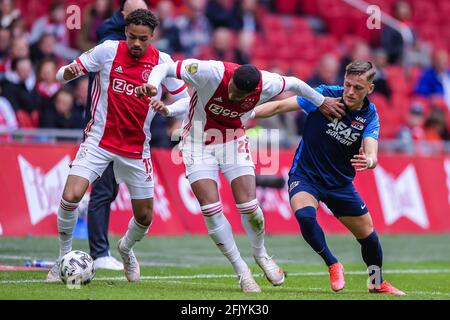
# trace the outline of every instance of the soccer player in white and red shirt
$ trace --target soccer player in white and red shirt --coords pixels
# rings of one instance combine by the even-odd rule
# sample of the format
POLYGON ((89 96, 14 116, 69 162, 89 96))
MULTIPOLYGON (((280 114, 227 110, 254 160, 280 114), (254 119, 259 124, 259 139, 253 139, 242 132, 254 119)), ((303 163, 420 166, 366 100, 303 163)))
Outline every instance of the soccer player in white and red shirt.
POLYGON ((138 95, 149 96, 157 94, 159 85, 166 76, 183 80, 193 87, 194 91, 191 98, 189 114, 183 124, 184 133, 182 137, 181 150, 186 169, 186 174, 193 191, 199 202, 210 236, 222 252, 231 262, 238 277, 243 292, 259 292, 260 288, 254 279, 247 265, 241 257, 234 240, 231 227, 223 212, 218 190, 218 173, 220 169, 231 185, 237 208, 241 214, 242 222, 250 241, 256 263, 261 267, 269 281, 275 286, 283 284, 285 277, 284 272, 267 253, 264 244, 264 216, 256 198, 256 188, 254 166, 249 149, 244 124, 253 115, 255 106, 269 100, 285 91, 291 91, 310 100, 326 114, 339 117, 335 108, 342 106, 336 99, 326 98, 302 81, 294 77, 284 77, 277 74, 258 70, 254 65, 242 65, 218 61, 202 61, 190 59, 175 63, 171 62, 157 66, 150 76, 147 84, 143 84, 138 90, 138 95))
MULTIPOLYGON (((72 64, 62 67, 58 72, 57 77, 61 82, 65 83, 89 72, 97 72, 92 91, 92 118, 85 130, 85 137, 72 164, 65 186, 58 212, 58 224, 60 251, 59 258, 47 277, 47 281, 59 281, 58 263, 61 257, 72 249, 72 233, 77 220, 76 210, 90 183, 101 176, 106 167, 112 162, 117 183, 124 181, 130 192, 134 217, 130 220, 127 233, 118 241, 118 249, 124 261, 125 275, 129 281, 138 281, 140 277, 139 265, 132 249, 135 243, 145 237, 152 222, 153 194, 153 176, 149 145, 150 135, 150 124, 156 112, 150 106, 150 101, 137 98, 136 88, 146 81, 156 65, 167 62, 172 62, 170 56, 157 50, 150 44, 154 30, 158 23, 156 18, 149 10, 139 9, 130 13, 126 19, 126 41, 106 41, 80 56, 72 64)), ((181 80, 167 79, 162 83, 177 100, 171 107, 172 115, 183 114, 187 109, 189 98, 185 84, 181 80)))

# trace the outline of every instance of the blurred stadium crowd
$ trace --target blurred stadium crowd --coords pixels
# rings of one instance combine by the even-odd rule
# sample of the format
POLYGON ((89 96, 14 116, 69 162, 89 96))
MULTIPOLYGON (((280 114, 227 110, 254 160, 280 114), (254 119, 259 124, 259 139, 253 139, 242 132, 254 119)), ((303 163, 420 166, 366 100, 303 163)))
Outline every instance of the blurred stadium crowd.
MULTIPOLYGON (((162 21, 156 32, 154 44, 157 48, 172 55, 174 60, 191 57, 232 61, 242 64, 253 63, 262 69, 299 77, 313 86, 323 84, 342 84, 345 65, 353 59, 372 60, 377 67, 376 89, 371 98, 378 108, 382 127, 381 139, 399 139, 404 152, 415 141, 431 141, 441 151, 445 141, 449 141, 450 105, 450 73, 449 62, 450 40, 450 0, 369 0, 400 21, 402 26, 412 31, 415 41, 410 45, 406 44, 397 30, 384 25, 378 30, 370 30, 366 24, 367 16, 342 0, 184 0, 164 1, 152 0, 147 3, 162 21)), ((51 0, 0 0, 0 129, 33 128, 84 128, 88 78, 83 78, 64 88, 56 81, 55 74, 60 66, 67 63, 96 44, 96 30, 119 6, 114 0, 72 1, 55 2, 51 0), (66 7, 74 4, 82 7, 81 30, 69 30, 66 26, 66 7)), ((253 124, 251 126, 282 129, 282 145, 289 147, 297 144, 306 116, 299 111, 295 116, 280 116, 253 124)), ((178 125, 180 120, 157 117, 152 125, 153 146, 171 147, 170 134, 178 125)))

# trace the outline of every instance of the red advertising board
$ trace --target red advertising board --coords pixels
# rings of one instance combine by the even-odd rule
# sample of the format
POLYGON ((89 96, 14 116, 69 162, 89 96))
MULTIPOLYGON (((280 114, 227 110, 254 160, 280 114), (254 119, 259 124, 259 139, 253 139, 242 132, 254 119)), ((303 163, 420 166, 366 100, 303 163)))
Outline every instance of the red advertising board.
MULTIPOLYGON (((355 184, 371 212, 377 232, 402 233, 427 233, 450 232, 450 158, 442 156, 434 157, 416 157, 381 154, 378 168, 357 175, 355 184)), ((77 150, 78 145, 14 144, 1 144, 0 152, 0 236, 46 235, 57 235, 56 220, 56 213, 71 160, 77 150)), ((151 235, 207 234, 199 206, 185 177, 183 165, 176 150, 151 150, 155 176, 154 222, 151 228, 151 235)), ((300 231, 289 205, 287 187, 280 189, 258 187, 257 194, 266 218, 266 233, 277 234, 295 234, 300 231)), ((121 185, 118 197, 112 205, 110 233, 120 235, 124 233, 131 215, 130 197, 126 187, 121 185)), ((225 178, 221 176, 219 189, 224 211, 236 233, 243 233, 238 211, 235 206, 231 190, 225 178)), ((293 150, 286 150, 269 156, 275 164, 275 173, 286 177, 292 163, 293 150)), ((344 232, 345 228, 332 215, 324 205, 318 211, 318 219, 326 232, 344 232)), ((254 155, 258 173, 264 173, 267 162, 254 155)), ((89 190, 79 207, 81 211, 86 210, 89 197, 89 190)))

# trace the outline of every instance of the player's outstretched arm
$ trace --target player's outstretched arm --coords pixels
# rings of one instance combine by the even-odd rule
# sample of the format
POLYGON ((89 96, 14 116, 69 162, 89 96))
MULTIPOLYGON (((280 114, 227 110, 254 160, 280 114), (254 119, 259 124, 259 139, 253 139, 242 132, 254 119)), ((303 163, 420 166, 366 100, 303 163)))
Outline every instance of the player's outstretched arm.
POLYGON ((153 69, 151 73, 147 82, 150 85, 156 88, 160 87, 162 81, 167 77, 177 78, 176 77, 176 64, 173 62, 166 62, 168 63, 164 63, 156 65, 153 69))
POLYGON ((352 166, 356 168, 354 169, 359 172, 364 171, 368 169, 374 169, 377 165, 378 161, 377 159, 378 145, 378 141, 374 138, 368 137, 363 139, 363 147, 360 147, 359 154, 354 156, 351 160, 352 166))
POLYGON ((64 84, 65 84, 75 79, 80 77, 85 74, 83 71, 82 67, 77 63, 72 63, 72 64, 61 67, 58 71, 56 75, 57 80, 64 84))
POLYGON ((299 108, 296 97, 294 96, 289 98, 282 100, 268 102, 258 106, 254 109, 255 113, 254 118, 266 118, 271 117, 277 114, 293 111, 299 110, 299 108))
MULTIPOLYGON (((313 105, 306 109, 305 106, 299 106, 298 101, 296 96, 295 96, 279 101, 272 101, 261 105, 255 108, 255 118, 265 118, 273 116, 277 114, 289 112, 299 110, 299 108, 304 108, 307 112, 313 110, 311 109, 315 107, 313 105)), ((325 97, 324 101, 318 108, 321 113, 326 117, 331 120, 335 118, 341 119, 345 112, 339 98, 335 98, 325 97)))

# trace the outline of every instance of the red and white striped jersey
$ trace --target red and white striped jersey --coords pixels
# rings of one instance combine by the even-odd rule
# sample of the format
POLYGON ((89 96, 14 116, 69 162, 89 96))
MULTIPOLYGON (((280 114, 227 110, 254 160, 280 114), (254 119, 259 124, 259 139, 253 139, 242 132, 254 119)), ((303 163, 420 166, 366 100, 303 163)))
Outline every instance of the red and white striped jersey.
POLYGON ((176 77, 193 86, 194 90, 191 99, 188 117, 184 119, 183 125, 184 131, 183 139, 188 138, 192 141, 197 142, 213 143, 208 137, 211 131, 215 137, 219 131, 222 136, 219 141, 225 143, 245 134, 245 129, 244 125, 250 116, 253 109, 259 104, 263 103, 280 94, 285 90, 286 84, 284 77, 277 74, 261 70, 261 80, 255 92, 241 101, 230 101, 228 93, 228 86, 234 71, 240 65, 232 63, 217 61, 203 61, 191 59, 176 62, 176 77))
MULTIPOLYGON (((149 46, 145 55, 138 59, 132 57, 129 53, 126 41, 113 41, 109 40, 88 51, 75 60, 82 68, 84 73, 91 72, 97 72, 92 90, 92 104, 91 108, 92 118, 86 127, 85 133, 89 141, 113 153, 130 158, 150 158, 150 149, 149 142, 151 138, 150 125, 155 113, 149 106, 148 99, 141 99, 136 96, 136 88, 147 82, 149 76, 155 66, 162 63, 173 62, 170 56, 157 50, 153 46, 149 46)), ((185 91, 187 86, 180 80, 167 78, 162 83, 173 96, 185 91)))

